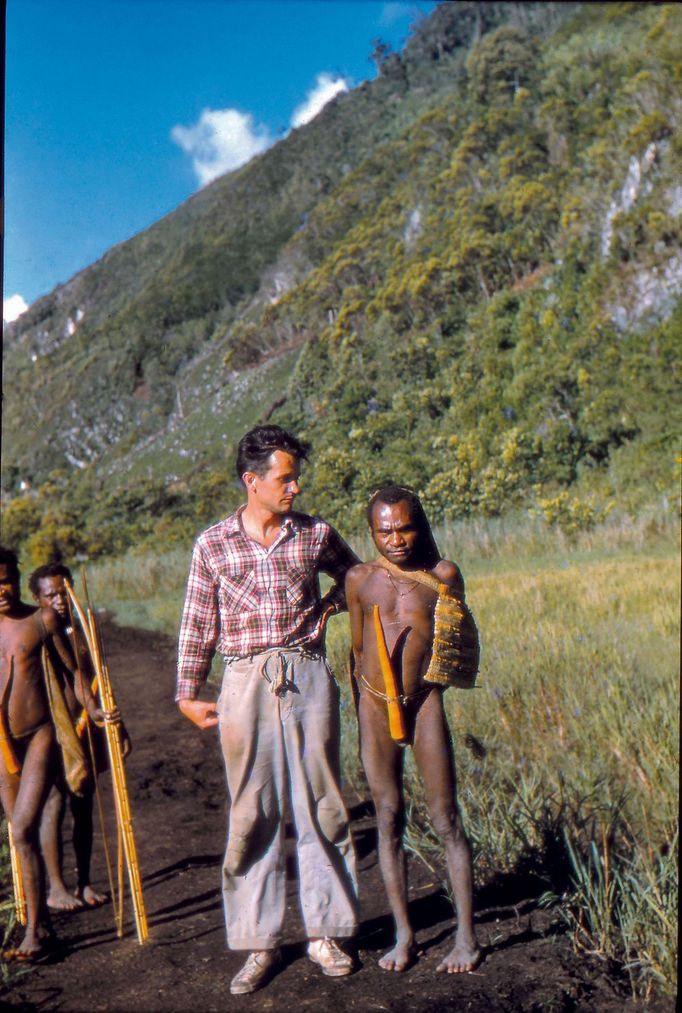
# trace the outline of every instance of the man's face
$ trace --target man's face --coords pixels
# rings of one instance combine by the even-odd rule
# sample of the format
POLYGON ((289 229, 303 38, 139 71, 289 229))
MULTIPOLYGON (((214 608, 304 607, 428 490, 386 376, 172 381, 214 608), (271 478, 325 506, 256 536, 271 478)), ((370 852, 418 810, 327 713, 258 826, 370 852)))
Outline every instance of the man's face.
POLYGON ((298 481, 300 470, 300 461, 288 452, 275 450, 268 460, 268 469, 262 477, 252 472, 245 473, 245 481, 250 501, 255 501, 258 506, 275 514, 285 514, 291 511, 294 499, 300 492, 298 481))
POLYGON ((371 534, 379 553, 400 567, 414 561, 419 548, 420 530, 415 520, 412 507, 408 501, 400 501, 394 504, 384 504, 379 500, 374 507, 372 514, 371 534))
POLYGON ((0 614, 9 612, 19 599, 19 586, 17 578, 11 568, 6 564, 0 564, 0 614))
POLYGON ((63 576, 58 575, 39 578, 38 587, 38 595, 33 597, 41 607, 52 607, 62 620, 67 621, 68 615, 67 592, 63 576))

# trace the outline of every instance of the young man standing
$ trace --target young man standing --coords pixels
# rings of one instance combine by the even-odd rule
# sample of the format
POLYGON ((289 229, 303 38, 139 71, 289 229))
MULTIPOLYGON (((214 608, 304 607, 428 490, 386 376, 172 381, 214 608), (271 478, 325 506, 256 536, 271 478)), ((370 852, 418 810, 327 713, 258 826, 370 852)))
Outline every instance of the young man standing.
POLYGON ((228 944, 232 949, 250 951, 247 961, 231 982, 232 994, 250 993, 263 986, 278 968, 285 910, 284 804, 289 797, 297 835, 300 904, 308 939, 308 955, 330 977, 350 974, 353 960, 334 940, 354 935, 357 923, 357 889, 355 860, 348 819, 340 791, 338 689, 324 657, 324 630, 328 616, 344 607, 343 580, 358 559, 326 521, 293 511, 305 447, 277 425, 251 429, 238 444, 236 472, 246 491, 247 504, 199 536, 193 552, 179 642, 177 701, 181 712, 202 729, 218 725, 231 803, 226 854, 223 869, 223 890, 228 944), (216 650, 226 658, 226 668, 217 705, 196 699, 216 650), (328 594, 321 598, 318 577, 324 571, 336 581, 328 594))
MULTIPOLYGON (((50 792, 43 813, 40 830, 41 846, 49 883, 47 906, 54 910, 68 911, 88 906, 93 907, 105 903, 106 896, 96 891, 90 883, 90 865, 93 841, 93 800, 97 773, 106 762, 106 747, 101 730, 97 729, 93 736, 98 771, 91 770, 81 796, 70 792, 62 777, 57 779, 50 792), (61 830, 67 796, 73 819, 73 845, 76 861, 77 886, 74 894, 70 893, 63 880, 62 862, 63 858, 61 830)), ((73 649, 75 643, 78 650, 80 675, 89 686, 93 677, 91 658, 82 639, 70 625, 66 581, 73 584, 71 571, 63 563, 49 563, 38 568, 30 575, 28 583, 35 602, 42 608, 51 608, 58 615, 60 632, 73 649)), ((65 697, 74 725, 82 711, 74 694, 74 688, 67 679, 65 683, 65 697)), ((90 754, 84 741, 85 754, 90 754)), ((90 768, 94 765, 90 756, 90 768)))
POLYGON ((435 653, 434 616, 437 602, 445 591, 446 607, 457 613, 464 604, 464 584, 457 564, 441 558, 419 499, 413 491, 396 485, 380 487, 369 501, 368 518, 371 535, 380 555, 376 561, 355 566, 345 578, 351 629, 354 676, 357 694, 361 757, 376 808, 380 867, 396 924, 396 945, 378 961, 384 970, 403 972, 414 959, 414 934, 408 917, 406 863, 402 843, 405 810, 402 783, 403 747, 410 743, 423 781, 433 824, 443 843, 457 914, 456 944, 439 964, 437 970, 450 973, 471 971, 481 958, 473 927, 473 879, 471 853, 457 804, 454 757, 442 699, 443 689, 454 680, 447 664, 432 678, 431 660, 435 653), (389 709, 396 708, 402 732, 397 742, 389 709), (395 677, 398 692, 389 690, 384 676, 387 666, 395 677))
MULTIPOLYGON (((56 728, 58 696, 61 701, 62 717, 67 713, 57 686, 48 684, 42 662, 43 646, 54 648, 64 668, 73 674, 74 663, 61 634, 58 617, 51 608, 36 608, 20 601, 20 578, 16 555, 9 549, 0 549, 0 798, 12 832, 21 870, 26 903, 27 924, 24 939, 18 947, 3 951, 6 959, 29 961, 39 957, 50 939, 51 929, 45 901, 44 880, 39 844, 39 827, 42 813, 58 765, 57 738, 65 745, 63 720, 56 728)), ((93 721, 101 723, 105 717, 87 688, 76 687, 76 694, 93 721)), ((69 771, 82 782, 86 772, 81 752, 69 771)))

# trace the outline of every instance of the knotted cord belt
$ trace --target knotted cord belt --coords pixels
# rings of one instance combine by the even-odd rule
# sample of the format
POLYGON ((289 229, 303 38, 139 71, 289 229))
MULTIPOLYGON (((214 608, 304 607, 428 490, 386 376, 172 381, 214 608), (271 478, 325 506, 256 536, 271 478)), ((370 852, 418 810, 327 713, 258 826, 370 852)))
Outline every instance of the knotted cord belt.
POLYGON ((372 695, 385 702, 391 699, 398 699, 402 704, 406 704, 427 694, 433 689, 433 686, 426 686, 409 695, 405 694, 400 694, 395 698, 389 697, 388 694, 382 692, 374 687, 365 679, 364 675, 359 674, 358 678, 372 695))
POLYGON ((225 660, 227 664, 246 660, 257 663, 257 675, 269 684, 269 691, 279 697, 285 696, 287 692, 299 692, 295 682, 290 677, 294 660, 301 657, 313 660, 319 660, 323 658, 323 654, 303 647, 277 647, 268 649, 264 651, 242 656, 226 656, 225 660))

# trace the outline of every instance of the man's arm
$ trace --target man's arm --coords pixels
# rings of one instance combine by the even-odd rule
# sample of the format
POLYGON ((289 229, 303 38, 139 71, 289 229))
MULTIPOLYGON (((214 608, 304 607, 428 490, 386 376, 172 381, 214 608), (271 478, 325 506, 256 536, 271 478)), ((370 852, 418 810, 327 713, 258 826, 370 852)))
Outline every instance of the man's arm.
POLYGON ((465 596, 465 587, 463 578, 460 569, 454 562, 445 559, 441 559, 434 569, 434 575, 464 600, 465 596))
POLYGON ((179 638, 176 700, 181 713, 203 730, 219 723, 215 703, 196 699, 206 680, 215 650, 219 628, 219 612, 216 586, 200 545, 196 544, 193 552, 179 638))
POLYGON ((362 673, 364 614, 360 594, 360 590, 363 582, 366 578, 366 568, 363 564, 352 567, 347 573, 345 583, 345 592, 350 621, 352 653, 352 672, 362 673))
POLYGON ((346 575, 350 569, 360 563, 359 559, 337 532, 330 525, 329 530, 320 559, 320 569, 334 579, 334 585, 324 597, 323 606, 337 612, 343 611, 346 607, 346 599, 344 587, 346 575))
POLYGON ((58 656, 65 670, 69 672, 73 680, 73 687, 77 700, 86 710, 91 720, 101 726, 107 716, 99 706, 91 691, 88 678, 80 667, 63 636, 59 618, 52 608, 46 607, 41 610, 42 620, 58 656))

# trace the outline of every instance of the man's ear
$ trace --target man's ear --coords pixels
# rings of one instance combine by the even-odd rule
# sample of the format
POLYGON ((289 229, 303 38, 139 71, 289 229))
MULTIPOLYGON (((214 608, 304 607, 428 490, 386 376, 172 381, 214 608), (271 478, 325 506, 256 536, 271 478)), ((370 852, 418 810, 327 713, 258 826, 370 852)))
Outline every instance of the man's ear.
POLYGON ((247 471, 243 473, 242 480, 246 489, 253 491, 257 477, 256 473, 247 471))

